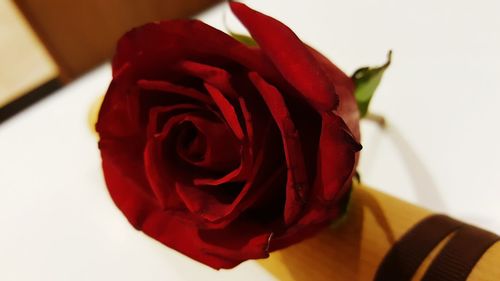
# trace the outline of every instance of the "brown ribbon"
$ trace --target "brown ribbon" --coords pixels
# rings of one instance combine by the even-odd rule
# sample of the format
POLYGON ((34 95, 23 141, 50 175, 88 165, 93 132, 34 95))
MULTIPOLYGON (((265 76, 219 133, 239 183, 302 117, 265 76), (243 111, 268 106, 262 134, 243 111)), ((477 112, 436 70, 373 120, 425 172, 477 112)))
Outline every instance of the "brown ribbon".
POLYGON ((475 265, 481 257, 500 237, 494 234, 473 226, 467 225, 458 230, 456 234, 451 239, 433 261, 421 281, 465 281, 475 265))
POLYGON ((407 232, 400 240, 395 243, 386 255, 379 266, 374 279, 376 281, 387 281, 394 280, 403 281, 411 279, 421 264, 431 251, 447 236, 463 225, 463 223, 455 220, 447 216, 441 215, 433 215, 424 219, 407 232))

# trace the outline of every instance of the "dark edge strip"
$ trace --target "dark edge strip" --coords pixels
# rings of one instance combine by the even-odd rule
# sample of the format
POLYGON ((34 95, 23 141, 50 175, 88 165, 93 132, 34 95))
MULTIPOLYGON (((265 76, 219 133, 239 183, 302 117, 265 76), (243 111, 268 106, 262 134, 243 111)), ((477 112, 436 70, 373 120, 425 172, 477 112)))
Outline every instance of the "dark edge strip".
POLYGON ((57 77, 48 81, 31 91, 25 94, 0 108, 0 124, 29 106, 46 97, 57 90, 62 87, 63 84, 61 82, 57 77))
POLYGON ((476 264, 484 253, 496 242, 500 240, 500 237, 495 234, 469 225, 460 229, 445 246, 433 261, 421 281, 465 281, 476 264))
POLYGON ((445 238, 459 228, 465 224, 444 215, 432 215, 425 218, 411 229, 396 242, 385 256, 378 268, 374 280, 377 281, 383 281, 394 280, 403 281, 411 279, 421 264, 431 251, 445 238))

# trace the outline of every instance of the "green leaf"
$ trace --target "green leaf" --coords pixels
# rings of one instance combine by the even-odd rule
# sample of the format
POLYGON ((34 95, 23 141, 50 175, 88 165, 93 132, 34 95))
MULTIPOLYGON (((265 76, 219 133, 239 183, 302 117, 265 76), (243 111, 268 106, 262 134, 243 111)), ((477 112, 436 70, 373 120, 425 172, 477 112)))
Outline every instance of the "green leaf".
POLYGON ((230 30, 229 32, 230 36, 242 43, 248 46, 254 47, 258 45, 257 44, 253 38, 249 36, 241 34, 231 32, 230 30))
POLYGON ((379 85, 385 71, 389 66, 391 62, 392 50, 389 50, 387 57, 387 61, 384 65, 377 67, 372 68, 370 67, 365 67, 361 68, 354 72, 352 78, 355 84, 355 96, 360 112, 361 117, 363 117, 367 114, 369 105, 372 98, 376 90, 379 85))

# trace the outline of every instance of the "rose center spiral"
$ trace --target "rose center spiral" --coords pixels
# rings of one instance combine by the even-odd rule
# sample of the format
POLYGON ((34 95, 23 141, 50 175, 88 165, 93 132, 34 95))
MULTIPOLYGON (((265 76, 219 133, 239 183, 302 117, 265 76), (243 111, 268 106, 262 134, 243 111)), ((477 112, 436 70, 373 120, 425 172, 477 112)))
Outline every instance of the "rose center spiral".
POLYGON ((241 145, 226 124, 222 122, 196 118, 192 120, 187 120, 178 125, 178 134, 176 142, 177 152, 180 158, 188 163, 198 167, 207 169, 216 172, 227 172, 238 167, 241 160, 241 145))

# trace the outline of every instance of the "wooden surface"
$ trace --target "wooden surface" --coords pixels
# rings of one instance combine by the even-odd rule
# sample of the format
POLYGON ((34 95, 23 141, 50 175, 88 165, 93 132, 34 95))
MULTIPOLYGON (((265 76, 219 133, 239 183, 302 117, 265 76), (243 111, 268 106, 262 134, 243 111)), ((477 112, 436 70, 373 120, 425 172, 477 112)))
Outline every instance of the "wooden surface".
MULTIPOLYGON (((360 186, 354 189, 353 200, 347 217, 337 226, 329 229, 310 239, 280 251, 271 254, 270 258, 258 262, 280 280, 297 280, 301 281, 316 280, 372 280, 378 266, 391 245, 396 241, 411 227, 431 213, 427 210, 410 204, 370 188, 360 186)), ((500 280, 500 243, 496 243, 481 259, 467 280, 500 280)), ((431 252, 415 275, 413 280, 420 280, 425 271, 448 237, 431 252)))
POLYGON ((125 32, 133 27, 156 20, 185 17, 190 16, 218 2, 218 0, 149 0, 145 1, 97 0, 76 1, 56 0, 41 1, 37 0, 14 0, 29 21, 55 60, 60 69, 63 80, 70 80, 108 59, 113 53, 117 39, 125 32))
POLYGON ((30 28, 11 0, 0 0, 0 107, 17 98, 43 83, 57 76, 57 68, 44 48, 30 28))

